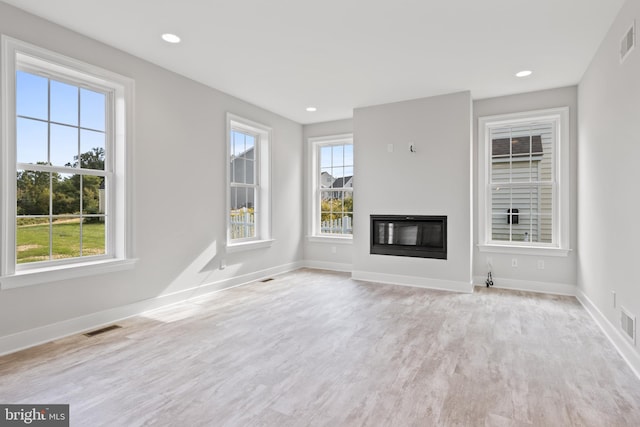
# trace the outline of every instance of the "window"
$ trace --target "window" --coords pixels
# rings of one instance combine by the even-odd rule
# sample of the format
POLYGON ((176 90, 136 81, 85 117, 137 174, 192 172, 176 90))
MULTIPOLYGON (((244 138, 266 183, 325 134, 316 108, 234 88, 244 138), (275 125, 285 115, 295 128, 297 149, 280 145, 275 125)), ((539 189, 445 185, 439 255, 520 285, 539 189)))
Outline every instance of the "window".
POLYGON ((550 249, 568 249, 568 108, 481 118, 479 128, 480 132, 479 167, 480 178, 479 193, 480 242, 481 250, 501 248, 550 249))
MULTIPOLYGON (((3 36, 3 125, 7 130, 2 139, 2 213, 2 276, 7 277, 58 270, 62 267, 86 267, 99 264, 104 271, 105 262, 126 260, 131 253, 130 239, 126 241, 128 223, 125 139, 129 133, 125 125, 127 112, 125 108, 132 93, 132 83, 129 79, 3 36)), ((37 273, 21 282, 38 281, 37 273)))
POLYGON ((269 146, 271 135, 271 129, 262 125, 228 113, 227 118, 228 148, 228 210, 229 214, 227 227, 228 233, 228 248, 233 249, 254 247, 270 242, 270 201, 269 188, 270 184, 269 165, 269 146))
POLYGON ((351 135, 340 135, 331 137, 315 138, 310 139, 312 152, 313 176, 312 182, 313 190, 311 235, 316 237, 351 238, 353 230, 353 194, 354 172, 354 160, 353 139, 351 135))

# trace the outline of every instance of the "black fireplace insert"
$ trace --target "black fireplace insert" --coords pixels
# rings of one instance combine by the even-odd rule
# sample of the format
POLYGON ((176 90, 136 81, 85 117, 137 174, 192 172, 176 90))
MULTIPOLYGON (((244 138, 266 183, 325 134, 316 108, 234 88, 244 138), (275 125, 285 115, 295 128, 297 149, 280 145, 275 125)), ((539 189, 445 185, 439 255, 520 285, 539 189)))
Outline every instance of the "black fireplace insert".
POLYGON ((397 215, 370 215, 370 254, 402 256, 443 259, 447 259, 447 216, 419 216, 397 215))

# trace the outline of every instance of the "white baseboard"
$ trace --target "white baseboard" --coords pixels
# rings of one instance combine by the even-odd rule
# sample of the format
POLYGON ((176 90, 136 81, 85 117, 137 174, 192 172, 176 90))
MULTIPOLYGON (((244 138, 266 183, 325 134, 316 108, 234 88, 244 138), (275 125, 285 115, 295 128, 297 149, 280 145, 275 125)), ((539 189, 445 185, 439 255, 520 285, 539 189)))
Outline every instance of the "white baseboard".
POLYGON ((301 261, 292 263, 238 276, 159 296, 127 305, 106 310, 32 329, 5 336, 0 337, 0 356, 4 355, 65 337, 101 327, 151 310, 181 302, 206 294, 247 284, 261 279, 299 269, 304 265, 301 261))
POLYGON ((473 282, 462 282, 429 278, 412 276, 398 275, 372 272, 358 271, 352 271, 352 277, 354 280, 406 286, 425 288, 429 289, 451 291, 456 292, 473 293, 473 282))
POLYGON ((352 272, 352 264, 341 263, 318 261, 306 260, 303 261, 304 267, 314 269, 326 270, 342 272, 352 272))
MULTIPOLYGON (((575 285, 560 283, 530 281, 526 280, 506 279, 497 277, 493 277, 494 286, 495 288, 515 290, 551 294, 571 296, 575 296, 577 287, 575 285)), ((486 276, 474 276, 474 282, 475 286, 485 286, 486 276)))
POLYGON ((640 356, 636 350, 615 326, 609 321, 589 298, 579 288, 576 293, 576 297, 613 345, 621 356, 629 366, 636 376, 640 379, 640 356))

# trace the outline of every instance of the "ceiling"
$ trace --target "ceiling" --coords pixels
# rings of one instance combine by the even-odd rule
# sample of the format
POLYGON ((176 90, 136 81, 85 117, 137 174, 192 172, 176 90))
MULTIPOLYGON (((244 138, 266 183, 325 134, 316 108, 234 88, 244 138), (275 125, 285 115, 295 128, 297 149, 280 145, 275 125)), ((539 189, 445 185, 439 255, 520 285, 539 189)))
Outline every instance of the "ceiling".
POLYGON ((468 90, 476 99, 577 84, 625 0, 348 0, 108 0, 3 0, 8 3, 207 85, 304 124, 351 117, 353 108, 468 90), (171 45, 161 40, 160 35, 168 31, 182 37, 182 44, 171 45), (531 77, 517 78, 513 75, 524 68, 535 71, 531 77), (304 110, 309 106, 318 107, 314 114, 304 110))

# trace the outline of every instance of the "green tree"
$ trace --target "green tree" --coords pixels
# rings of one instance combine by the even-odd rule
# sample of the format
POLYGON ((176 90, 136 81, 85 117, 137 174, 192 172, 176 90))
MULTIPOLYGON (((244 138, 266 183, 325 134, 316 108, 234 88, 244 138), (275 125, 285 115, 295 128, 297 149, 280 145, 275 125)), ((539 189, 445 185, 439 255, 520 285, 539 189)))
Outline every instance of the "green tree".
MULTIPOLYGON (((69 177, 64 177, 57 173, 33 171, 18 171, 17 176, 17 215, 48 215, 50 199, 52 204, 53 214, 80 214, 80 183, 82 179, 82 194, 83 210, 85 214, 94 214, 99 213, 99 192, 104 178, 87 175, 83 176, 76 174, 69 177), (54 194, 50 198, 50 187, 54 194)), ((83 168, 88 169, 104 170, 105 153, 104 149, 98 147, 74 157, 74 162, 64 165, 70 168, 70 172, 79 165, 83 168)))
POLYGON ((17 215, 47 215, 49 212, 49 190, 50 174, 47 172, 31 171, 19 171, 17 174, 17 215))
POLYGON ((96 147, 84 153, 81 153, 78 159, 78 156, 74 156, 74 163, 68 163, 64 166, 74 167, 74 168, 78 167, 78 160, 80 161, 80 167, 84 169, 91 169, 104 170, 105 152, 104 148, 96 147))
POLYGON ((344 200, 340 198, 325 199, 321 201, 321 220, 324 221, 334 220, 342 218, 344 216, 348 216, 352 217, 353 209, 353 197, 345 197, 344 200))

